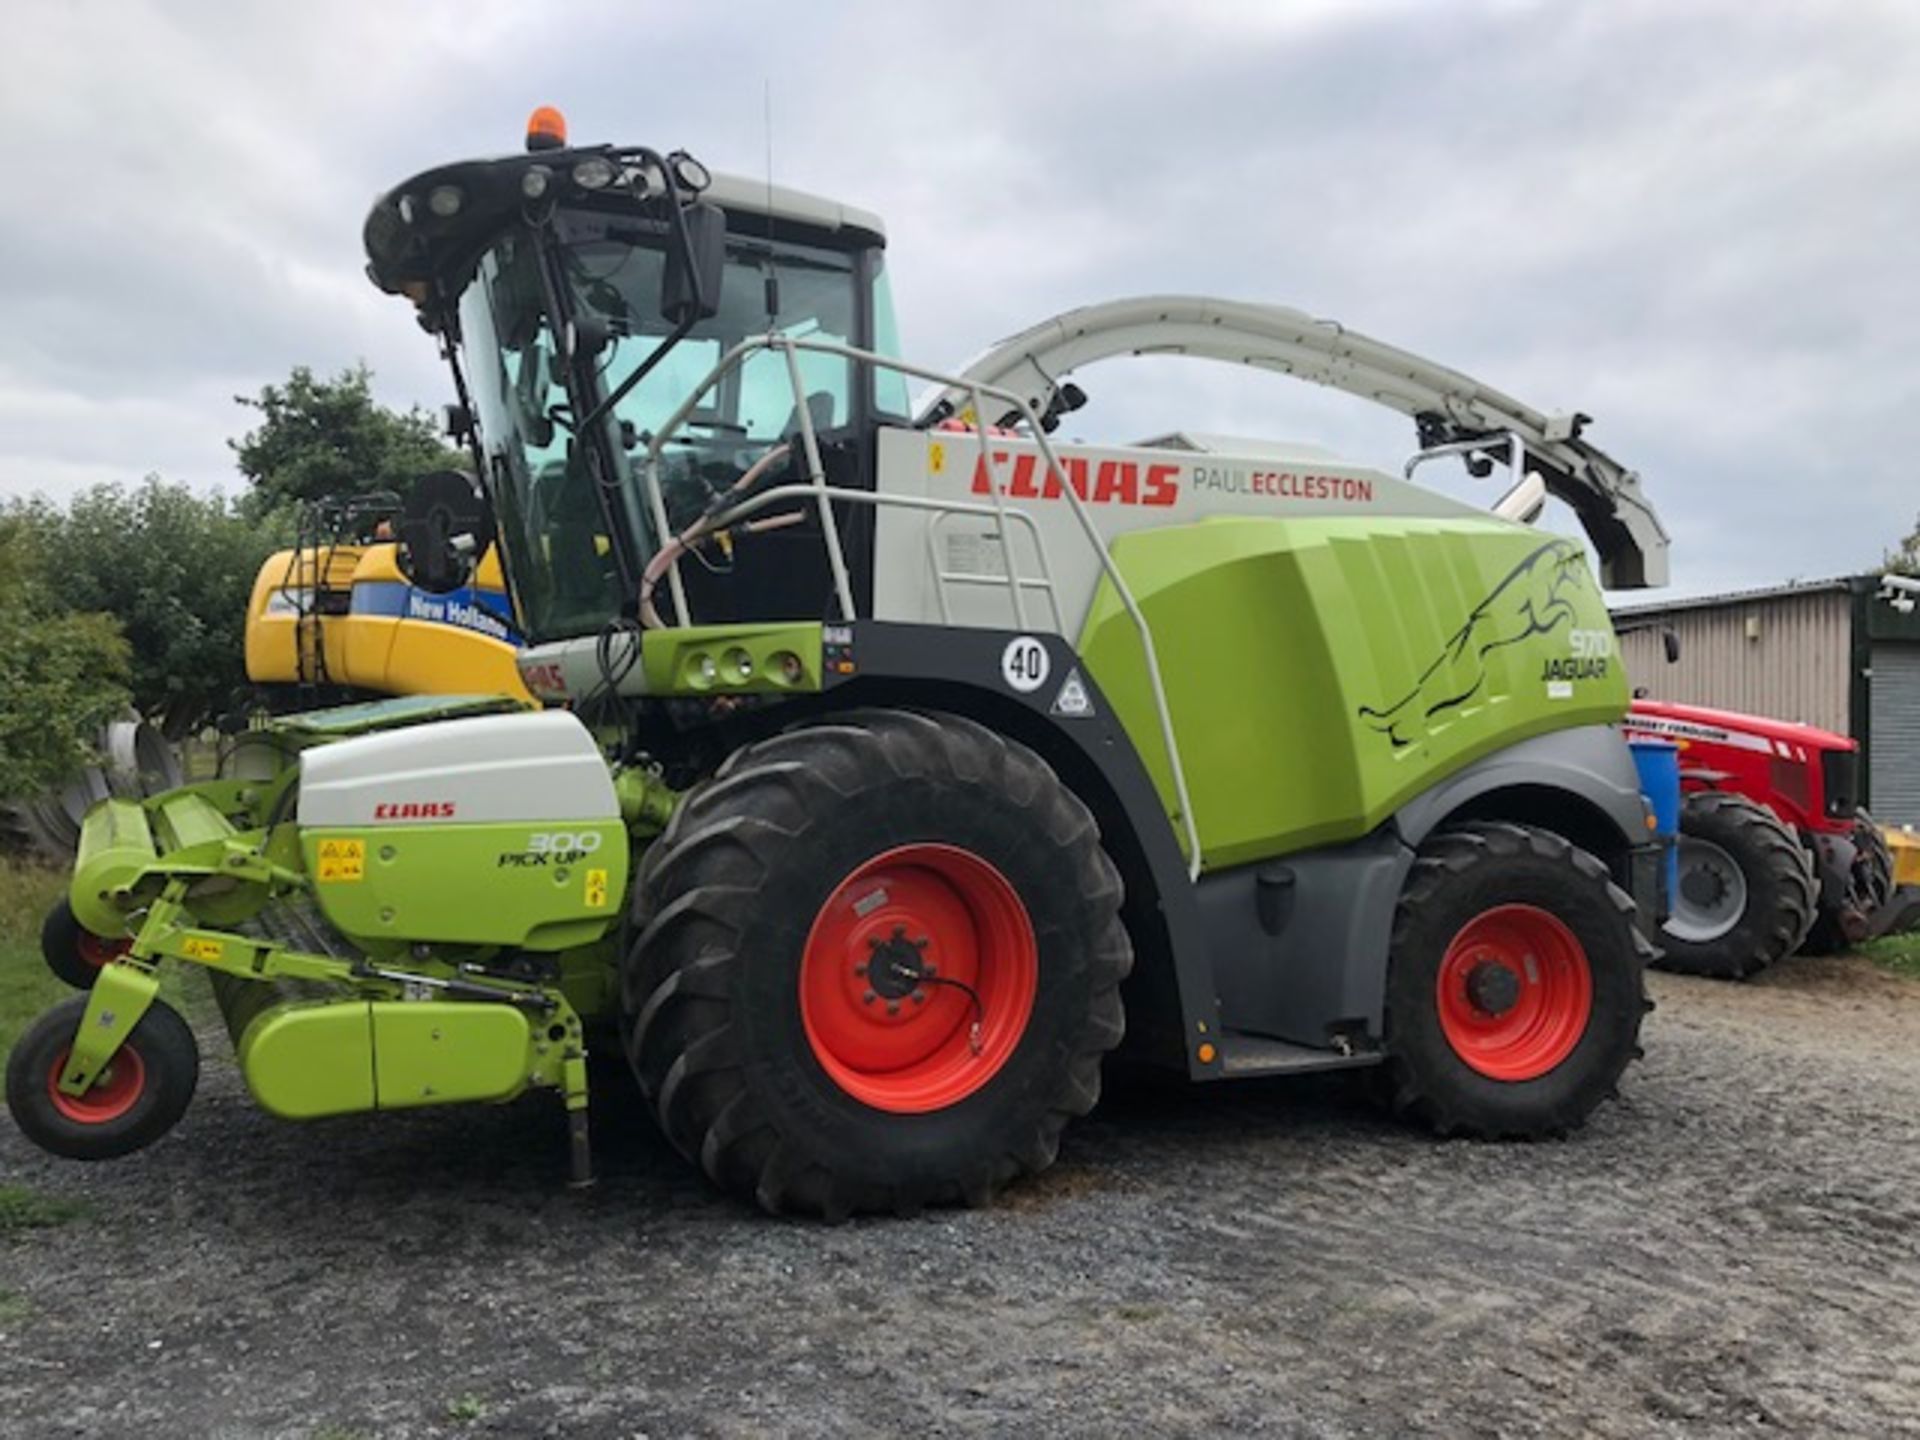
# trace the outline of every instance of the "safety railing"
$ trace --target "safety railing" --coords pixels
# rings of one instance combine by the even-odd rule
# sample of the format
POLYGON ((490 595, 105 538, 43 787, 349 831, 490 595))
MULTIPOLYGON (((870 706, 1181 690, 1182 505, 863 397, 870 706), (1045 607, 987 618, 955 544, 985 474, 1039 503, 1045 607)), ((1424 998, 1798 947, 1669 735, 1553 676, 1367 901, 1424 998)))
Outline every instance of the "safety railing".
MULTIPOLYGON (((1046 595, 1057 634, 1065 626, 1043 533, 1029 513, 1006 505, 986 421, 988 399, 997 403, 996 415, 1014 414, 1026 421, 1028 438, 1037 445, 1049 476, 1066 474, 1039 418, 1025 398, 1008 389, 937 371, 840 342, 772 334, 746 338, 729 349, 658 428, 648 443, 644 469, 647 505, 662 545, 675 536, 666 508, 660 472, 663 451, 722 380, 758 352, 782 353, 799 424, 807 481, 752 491, 709 521, 713 530, 742 523, 774 505, 796 500, 813 504, 818 515, 836 600, 844 620, 858 619, 834 502, 927 512, 926 534, 936 597, 944 621, 952 619, 946 584, 1005 586, 1016 630, 1029 630, 1027 595, 1033 589, 1046 595), (802 351, 846 359, 857 371, 888 371, 966 393, 983 473, 988 479, 989 504, 828 485, 798 358, 802 351), (937 533, 946 518, 959 516, 993 518, 1003 560, 1004 576, 948 570, 938 557, 937 533), (1040 576, 1023 577, 1012 536, 1016 525, 1031 537, 1040 576)), ((1188 853, 1190 877, 1198 877, 1201 861, 1198 831, 1150 625, 1076 487, 1064 482, 1059 488, 1099 566, 1127 613, 1139 640, 1188 853)), ((676 558, 666 571, 679 624, 694 623, 676 558)))

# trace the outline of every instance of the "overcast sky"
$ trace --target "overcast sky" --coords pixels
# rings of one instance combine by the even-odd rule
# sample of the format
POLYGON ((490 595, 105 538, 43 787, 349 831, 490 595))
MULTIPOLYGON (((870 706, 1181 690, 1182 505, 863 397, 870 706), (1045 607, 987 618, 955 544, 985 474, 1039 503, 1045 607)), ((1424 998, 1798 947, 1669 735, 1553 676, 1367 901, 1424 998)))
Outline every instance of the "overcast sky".
MULTIPOLYGON (((560 104, 576 138, 687 147, 717 169, 760 175, 765 167, 764 86, 772 82, 774 176, 883 213, 908 353, 955 367, 995 339, 1072 305, 1132 294, 1178 291, 1295 305, 1466 371, 1539 407, 1591 413, 1590 438, 1638 471, 1673 536, 1676 591, 1695 592, 1862 570, 1914 524, 1920 500, 1908 428, 1920 406, 1920 4, 1363 2, 1359 0, 1107 0, 1097 4, 490 3, 164 4, 72 0, 10 7, 0 126, 10 140, 0 205, 0 497, 161 475, 237 489, 226 440, 248 421, 232 399, 305 363, 328 373, 364 358, 387 403, 440 405, 446 380, 409 310, 362 279, 359 227, 374 193, 432 162, 512 150, 533 104, 560 104)), ((1073 422, 1088 437, 1133 438, 1177 427, 1318 441, 1395 471, 1413 444, 1408 422, 1353 399, 1200 362, 1123 360, 1081 375, 1095 402, 1073 422)))

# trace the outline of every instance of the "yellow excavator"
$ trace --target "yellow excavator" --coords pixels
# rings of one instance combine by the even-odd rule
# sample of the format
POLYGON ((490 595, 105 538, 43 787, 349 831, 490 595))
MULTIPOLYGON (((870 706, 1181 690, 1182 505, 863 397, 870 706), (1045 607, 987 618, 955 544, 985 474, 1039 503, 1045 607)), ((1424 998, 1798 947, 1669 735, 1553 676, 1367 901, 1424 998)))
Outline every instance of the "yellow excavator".
POLYGON ((470 584, 446 595, 432 595, 410 584, 397 566, 395 541, 375 537, 366 541, 327 539, 276 552, 261 565, 250 596, 245 631, 245 667, 258 696, 270 710, 302 709, 376 695, 449 694, 506 694, 530 700, 514 662, 519 643, 497 554, 491 547, 479 560, 470 584))
POLYGON ((246 708, 281 713, 389 695, 501 694, 531 700, 514 663, 521 639, 492 534, 479 536, 479 553, 464 583, 438 594, 419 587, 402 574, 398 552, 411 534, 422 540, 474 500, 470 480, 446 471, 417 486, 407 500, 382 490, 305 508, 291 547, 268 556, 256 574, 245 624, 245 667, 254 691, 246 708))

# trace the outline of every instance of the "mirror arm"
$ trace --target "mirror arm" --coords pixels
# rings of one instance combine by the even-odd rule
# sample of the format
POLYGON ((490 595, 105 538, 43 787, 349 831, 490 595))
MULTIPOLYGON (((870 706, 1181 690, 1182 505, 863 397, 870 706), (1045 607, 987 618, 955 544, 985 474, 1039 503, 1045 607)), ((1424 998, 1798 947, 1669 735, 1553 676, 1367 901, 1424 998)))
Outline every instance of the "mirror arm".
POLYGON ((666 336, 662 340, 635 371, 612 390, 584 416, 574 430, 577 435, 586 435, 658 365, 698 323, 697 311, 666 336))

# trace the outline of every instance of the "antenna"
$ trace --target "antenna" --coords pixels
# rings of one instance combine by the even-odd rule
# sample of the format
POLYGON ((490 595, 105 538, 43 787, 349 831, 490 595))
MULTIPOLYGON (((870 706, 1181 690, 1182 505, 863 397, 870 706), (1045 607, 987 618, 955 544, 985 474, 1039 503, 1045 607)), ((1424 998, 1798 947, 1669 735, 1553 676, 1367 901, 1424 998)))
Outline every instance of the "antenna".
POLYGON ((768 249, 767 270, 765 280, 765 302, 769 332, 777 328, 780 309, 780 300, 774 244, 774 212, 773 139, 770 77, 763 77, 763 120, 765 136, 766 198, 765 226, 768 249))

